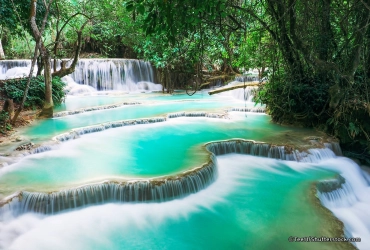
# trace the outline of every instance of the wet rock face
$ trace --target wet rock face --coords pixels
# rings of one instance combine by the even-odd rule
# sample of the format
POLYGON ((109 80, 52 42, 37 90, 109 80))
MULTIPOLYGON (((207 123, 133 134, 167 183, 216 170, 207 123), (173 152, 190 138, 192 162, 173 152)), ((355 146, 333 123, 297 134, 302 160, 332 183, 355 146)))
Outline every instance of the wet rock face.
POLYGON ((324 180, 317 183, 317 188, 319 192, 324 193, 328 193, 338 189, 342 188, 342 186, 345 182, 345 180, 341 175, 337 175, 337 177, 333 179, 328 180, 324 180))
POLYGON ((16 151, 31 150, 34 146, 35 145, 31 142, 29 143, 27 143, 19 146, 15 149, 16 151))

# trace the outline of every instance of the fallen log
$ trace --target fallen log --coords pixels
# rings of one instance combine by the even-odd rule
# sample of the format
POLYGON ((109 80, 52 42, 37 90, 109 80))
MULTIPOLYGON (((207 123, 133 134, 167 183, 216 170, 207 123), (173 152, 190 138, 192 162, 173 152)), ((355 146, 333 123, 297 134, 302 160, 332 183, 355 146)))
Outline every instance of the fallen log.
POLYGON ((219 93, 236 89, 241 88, 242 88, 250 86, 258 86, 261 84, 257 81, 255 82, 250 82, 243 84, 245 83, 241 83, 236 85, 226 86, 215 89, 208 92, 209 95, 211 95, 219 93))

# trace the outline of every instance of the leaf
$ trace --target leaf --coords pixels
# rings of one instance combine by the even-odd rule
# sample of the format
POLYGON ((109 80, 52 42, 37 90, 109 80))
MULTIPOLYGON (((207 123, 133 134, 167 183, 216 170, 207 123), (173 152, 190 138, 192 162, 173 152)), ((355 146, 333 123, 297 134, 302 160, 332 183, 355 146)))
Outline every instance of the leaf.
POLYGON ((143 14, 145 13, 145 7, 142 5, 138 5, 137 8, 138 13, 143 14))
POLYGON ((133 3, 130 3, 126 5, 126 10, 129 11, 133 11, 134 10, 134 6, 133 3))

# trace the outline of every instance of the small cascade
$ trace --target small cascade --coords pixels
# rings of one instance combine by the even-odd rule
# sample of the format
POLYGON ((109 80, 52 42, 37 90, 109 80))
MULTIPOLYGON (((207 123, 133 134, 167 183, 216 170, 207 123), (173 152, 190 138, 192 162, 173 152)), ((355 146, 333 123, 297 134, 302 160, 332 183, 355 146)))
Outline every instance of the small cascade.
POLYGON ((242 82, 248 82, 255 81, 259 81, 258 72, 256 74, 255 72, 247 75, 240 75, 235 77, 235 81, 242 82))
MULTIPOLYGON (((69 132, 58 135, 52 138, 54 141, 58 141, 62 142, 79 138, 80 135, 104 131, 104 130, 114 128, 125 126, 130 126, 135 125, 156 123, 160 122, 164 122, 168 119, 180 117, 201 117, 214 118, 218 118, 222 119, 227 118, 227 114, 222 114, 202 112, 181 112, 179 113, 168 114, 167 117, 157 117, 140 119, 128 120, 124 120, 111 122, 90 126, 74 129, 69 132)), ((64 113, 66 112, 61 112, 61 114, 57 113, 57 117, 68 115, 64 113)), ((80 112, 74 111, 70 111, 74 114, 80 112)), ((132 105, 127 103, 124 105, 132 105)), ((111 108, 115 107, 111 104, 111 108)))
POLYGON ((79 138, 81 136, 80 135, 98 132, 105 131, 103 130, 114 128, 125 126, 129 126, 143 124, 148 124, 153 123, 162 122, 166 121, 166 118, 162 117, 154 117, 152 118, 142 119, 128 120, 118 121, 105 123, 97 125, 90 126, 74 129, 69 132, 58 135, 54 137, 53 138, 54 141, 58 141, 62 142, 79 138))
POLYGON ((250 102, 251 102, 257 91, 258 87, 252 86, 248 86, 244 89, 242 88, 231 90, 231 95, 235 98, 240 100, 244 100, 250 102))
POLYGON ((328 143, 324 143, 324 145, 327 149, 328 148, 334 152, 337 156, 341 156, 343 155, 342 152, 341 148, 339 144, 340 143, 334 142, 330 142, 328 143))
POLYGON ((347 163, 336 166, 328 166, 327 168, 331 170, 335 170, 340 172, 340 176, 335 179, 322 181, 318 185, 318 191, 319 197, 321 201, 325 206, 329 208, 333 208, 346 207, 351 206, 357 202, 364 202, 368 203, 370 210, 370 194, 368 193, 370 190, 370 186, 368 182, 366 177, 367 173, 362 170, 356 163, 349 159, 345 158, 347 163))
POLYGON ((321 181, 317 183, 317 189, 319 194, 319 198, 322 204, 326 207, 348 207, 353 205, 358 201, 351 185, 347 182, 345 180, 340 174, 335 179, 325 180, 321 181))
POLYGON ((227 114, 212 113, 202 112, 179 112, 177 113, 172 113, 167 115, 167 118, 172 119, 170 118, 187 117, 199 117, 216 118, 221 118, 219 119, 227 118, 227 114))
MULTIPOLYGON (((226 95, 231 96, 236 99, 245 101, 252 102, 254 96, 255 96, 258 89, 258 87, 256 86, 245 86, 245 88, 238 88, 229 90, 222 93, 222 95, 226 95)), ((240 86, 241 83, 237 81, 234 81, 227 84, 226 87, 235 86, 235 85, 240 86)))
POLYGON ((255 107, 251 108, 233 108, 227 111, 243 112, 247 112, 260 113, 264 113, 266 112, 266 108, 264 107, 255 107))
POLYGON ((214 162, 216 159, 212 156, 209 162, 201 167, 181 174, 176 176, 171 176, 167 178, 161 178, 142 180, 136 180, 121 182, 115 182, 111 181, 79 187, 74 189, 63 190, 58 192, 46 193, 41 193, 21 192, 9 198, 0 208, 0 214, 11 213, 15 216, 31 211, 46 214, 54 214, 63 211, 95 204, 101 204, 109 202, 141 202, 158 201, 162 202, 184 197, 190 194, 195 193, 205 188, 212 183, 217 177, 217 169, 214 162))
POLYGON ((71 111, 66 111, 58 112, 53 114, 53 117, 63 117, 65 116, 79 114, 92 111, 95 111, 108 109, 112 109, 124 106, 133 105, 138 105, 142 103, 136 102, 124 102, 122 103, 110 105, 101 106, 85 108, 80 109, 71 111))
POLYGON ((67 75, 60 79, 67 85, 64 88, 64 92, 69 95, 90 95, 96 93, 97 91, 96 89, 88 85, 82 85, 75 82, 72 77, 67 75))
POLYGON ((335 216, 345 224, 345 237, 363 237, 361 242, 352 243, 359 249, 368 249, 370 245, 366 240, 370 238, 370 185, 368 181, 368 174, 361 169, 355 162, 347 158, 340 158, 340 162, 333 159, 325 162, 325 166, 323 168, 341 173, 336 178, 328 180, 324 180, 317 183, 317 195, 321 203, 327 208, 332 211, 335 216))
POLYGON ((221 155, 231 153, 236 153, 252 155, 265 157, 290 161, 307 162, 315 163, 325 159, 335 158, 335 154, 331 150, 327 148, 319 149, 308 149, 307 152, 301 152, 297 150, 287 149, 283 146, 278 146, 260 142, 250 141, 239 139, 237 140, 230 140, 226 141, 214 142, 207 144, 207 149, 212 152, 216 155, 221 155))

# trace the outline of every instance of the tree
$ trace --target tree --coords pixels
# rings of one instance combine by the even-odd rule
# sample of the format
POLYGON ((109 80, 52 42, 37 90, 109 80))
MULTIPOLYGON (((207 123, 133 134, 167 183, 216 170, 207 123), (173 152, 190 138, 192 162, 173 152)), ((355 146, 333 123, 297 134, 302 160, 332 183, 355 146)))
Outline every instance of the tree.
POLYGON ((52 88, 51 83, 52 79, 51 70, 51 58, 50 53, 46 47, 42 38, 42 32, 44 31, 46 23, 53 0, 49 0, 48 4, 44 2, 46 10, 43 23, 40 30, 37 24, 36 20, 37 0, 31 0, 30 20, 31 28, 34 38, 36 41, 36 45, 39 51, 42 58, 44 68, 45 90, 45 100, 43 108, 39 116, 42 117, 52 117, 53 111, 52 88))
POLYGON ((5 56, 2 44, 1 39, 0 40, 0 60, 6 59, 5 58, 5 56))
POLYGON ((254 57, 268 57, 268 66, 271 71, 268 82, 260 89, 257 100, 266 104, 274 121, 282 123, 299 123, 309 126, 317 126, 331 134, 338 136, 342 143, 351 143, 370 152, 370 104, 368 95, 370 71, 370 0, 343 1, 339 0, 262 0, 252 1, 218 0, 207 1, 187 0, 156 1, 152 0, 142 0, 138 1, 128 1, 126 5, 128 9, 145 17, 143 27, 147 35, 153 36, 162 35, 164 42, 174 44, 190 34, 201 35, 201 40, 205 43, 203 49, 210 45, 201 30, 211 30, 225 40, 220 40, 226 53, 222 59, 228 63, 241 66, 248 62, 257 67, 257 60, 253 62, 246 59, 246 52, 253 35, 261 31, 268 40, 259 40, 264 45, 270 44, 273 53, 256 52, 254 57))
MULTIPOLYGON (((43 108, 38 117, 43 117, 47 118, 53 116, 53 108, 54 106, 52 96, 52 88, 51 83, 54 76, 62 77, 69 74, 73 73, 77 64, 82 44, 82 32, 88 22, 92 18, 79 11, 69 16, 60 27, 61 17, 60 8, 59 4, 55 1, 56 33, 56 37, 53 48, 54 56, 54 72, 52 72, 51 53, 42 39, 42 32, 45 27, 49 13, 53 3, 53 0, 49 0, 48 4, 44 1, 45 13, 44 19, 40 30, 36 20, 37 0, 31 0, 31 11, 30 18, 31 30, 39 50, 42 61, 42 68, 44 69, 45 89, 45 100, 43 108), (62 61, 60 70, 56 70, 57 57, 58 47, 61 42, 61 35, 66 26, 77 16, 83 16, 87 18, 76 32, 77 34, 77 38, 72 64, 67 68, 67 61, 62 61)), ((41 67, 39 67, 39 71, 41 71, 41 67)))

